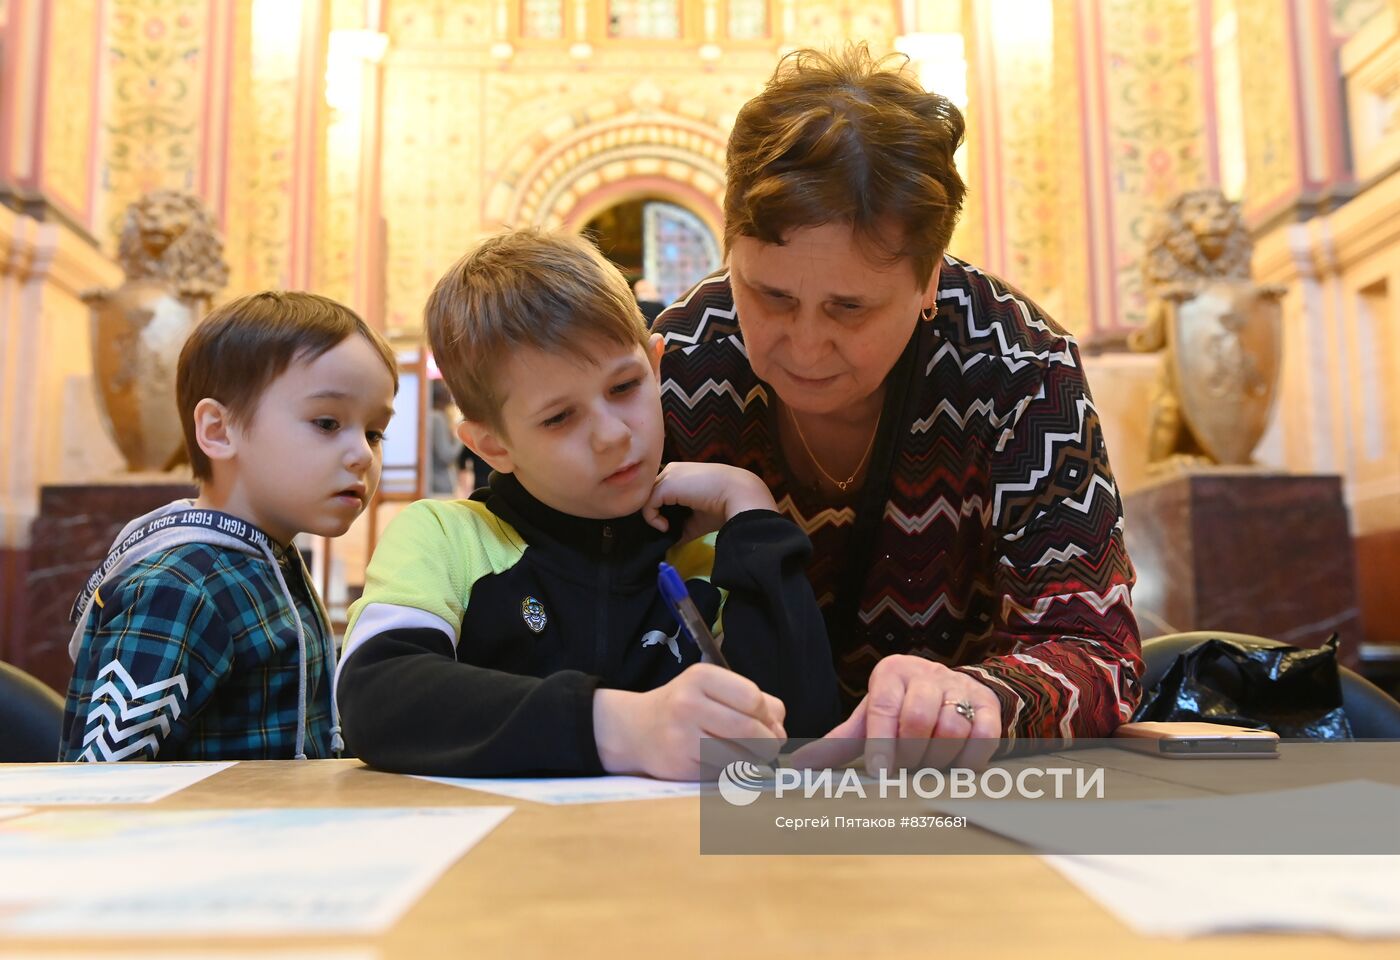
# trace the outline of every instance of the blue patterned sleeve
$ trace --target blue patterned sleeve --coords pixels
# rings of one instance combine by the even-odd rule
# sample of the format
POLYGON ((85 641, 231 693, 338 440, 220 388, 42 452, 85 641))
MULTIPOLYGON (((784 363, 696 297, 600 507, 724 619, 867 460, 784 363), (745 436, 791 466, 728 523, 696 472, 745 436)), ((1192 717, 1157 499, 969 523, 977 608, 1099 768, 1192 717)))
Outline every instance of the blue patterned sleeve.
POLYGON ((100 609, 95 610, 78 655, 66 705, 60 759, 67 761, 107 761, 179 758, 199 713, 208 704, 232 665, 232 645, 227 628, 202 584, 165 575, 159 578, 136 577, 114 585, 108 598, 106 584, 99 592, 100 609))

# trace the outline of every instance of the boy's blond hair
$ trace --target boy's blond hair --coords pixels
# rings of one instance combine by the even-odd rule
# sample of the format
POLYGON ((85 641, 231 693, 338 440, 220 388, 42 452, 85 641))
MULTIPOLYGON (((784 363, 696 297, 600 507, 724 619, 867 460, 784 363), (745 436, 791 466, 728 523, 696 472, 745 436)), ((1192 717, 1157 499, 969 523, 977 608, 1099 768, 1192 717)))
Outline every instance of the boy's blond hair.
POLYGON ((646 324, 624 276, 588 241, 580 237, 531 229, 509 230, 486 239, 454 265, 440 279, 426 303, 425 318, 430 345, 442 375, 464 417, 502 430, 500 415, 505 399, 498 388, 497 373, 511 352, 527 347, 548 353, 561 352, 586 360, 591 341, 600 337, 623 345, 647 345, 646 324))

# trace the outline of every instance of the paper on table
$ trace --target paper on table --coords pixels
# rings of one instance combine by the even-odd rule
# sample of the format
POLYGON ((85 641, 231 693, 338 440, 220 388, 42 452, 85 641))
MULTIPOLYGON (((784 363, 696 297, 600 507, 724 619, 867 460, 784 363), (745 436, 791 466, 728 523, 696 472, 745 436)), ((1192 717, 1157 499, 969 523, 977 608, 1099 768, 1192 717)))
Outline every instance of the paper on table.
POLYGON ((511 813, 511 807, 156 811, 133 810, 48 811, 0 824, 0 934, 75 937, 226 935, 243 936, 377 933, 389 927, 453 863, 511 813))
POLYGON ((145 763, 134 762, 116 763, 28 764, 0 767, 0 803, 37 805, 92 805, 154 802, 233 766, 237 761, 219 762, 145 763))
POLYGON ((1142 934, 1182 937, 1255 930, 1337 933, 1357 937, 1400 936, 1400 856, 1388 855, 1095 855, 1091 856, 1048 856, 1045 860, 1117 916, 1142 934))
POLYGON ((643 777, 625 776, 544 778, 463 778, 420 776, 423 780, 490 793, 515 799, 555 805, 611 802, 700 796, 700 783, 663 781, 643 777))

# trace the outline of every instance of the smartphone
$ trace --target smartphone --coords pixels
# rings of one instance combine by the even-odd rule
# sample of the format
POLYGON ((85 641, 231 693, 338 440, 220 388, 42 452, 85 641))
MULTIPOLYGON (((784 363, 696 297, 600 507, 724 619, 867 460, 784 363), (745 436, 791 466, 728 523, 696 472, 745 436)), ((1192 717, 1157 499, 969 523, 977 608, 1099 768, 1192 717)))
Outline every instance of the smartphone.
POLYGON ((1122 746, 1170 759, 1222 758, 1273 758, 1278 756, 1278 735, 1274 732, 1206 722, 1136 722, 1120 725, 1113 736, 1123 740, 1122 746))

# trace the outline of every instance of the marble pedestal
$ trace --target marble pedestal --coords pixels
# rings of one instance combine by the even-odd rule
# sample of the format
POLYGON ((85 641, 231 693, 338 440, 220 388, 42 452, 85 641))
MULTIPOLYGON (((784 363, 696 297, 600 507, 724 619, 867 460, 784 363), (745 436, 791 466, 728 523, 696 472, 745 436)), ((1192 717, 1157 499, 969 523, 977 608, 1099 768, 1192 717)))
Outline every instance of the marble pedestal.
POLYGON ((1334 631, 1342 636, 1341 662, 1354 667, 1362 640, 1352 539, 1339 475, 1293 475, 1236 470, 1179 474, 1161 479, 1125 497, 1126 543, 1139 577, 1133 599, 1144 638, 1170 632, 1217 630, 1253 634, 1300 646, 1316 646, 1334 631))
POLYGON ((130 520, 170 501, 195 495, 194 484, 166 475, 134 475, 108 483, 43 486, 40 493, 40 513, 33 523, 31 545, 28 555, 25 598, 20 635, 10 640, 5 657, 61 693, 65 691, 73 668, 66 649, 74 627, 69 621, 70 607, 86 579, 102 559, 119 530, 130 520))

